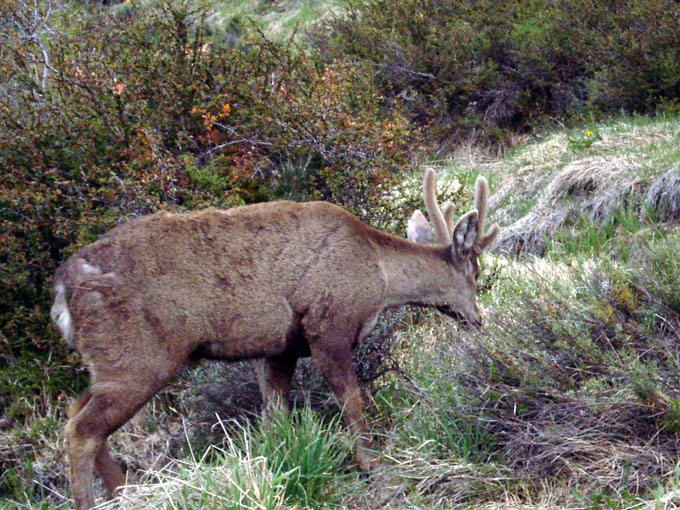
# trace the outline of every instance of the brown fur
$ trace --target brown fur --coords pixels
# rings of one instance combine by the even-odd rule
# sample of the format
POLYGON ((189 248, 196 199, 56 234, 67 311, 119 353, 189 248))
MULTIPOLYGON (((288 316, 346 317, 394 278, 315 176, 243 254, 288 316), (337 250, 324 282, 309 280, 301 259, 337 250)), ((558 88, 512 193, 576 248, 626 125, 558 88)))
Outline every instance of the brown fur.
POLYGON ((129 419, 185 365, 202 357, 229 360, 258 358, 258 376, 267 406, 286 401, 298 357, 311 355, 335 393, 347 423, 357 435, 356 456, 360 469, 368 471, 374 463, 364 431, 361 398, 351 359, 351 348, 370 331, 380 311, 388 306, 409 303, 432 306, 478 325, 481 319, 475 303, 476 254, 471 250, 479 228, 476 211, 467 214, 449 236, 453 243, 426 246, 379 232, 365 225, 343 209, 328 203, 273 202, 225 210, 212 209, 182 214, 158 213, 121 225, 68 259, 55 274, 55 302, 51 315, 90 367, 91 388, 70 408, 66 434, 72 489, 77 510, 89 508, 94 504, 92 484, 95 469, 103 479, 110 497, 125 479, 109 454, 105 439, 129 419))

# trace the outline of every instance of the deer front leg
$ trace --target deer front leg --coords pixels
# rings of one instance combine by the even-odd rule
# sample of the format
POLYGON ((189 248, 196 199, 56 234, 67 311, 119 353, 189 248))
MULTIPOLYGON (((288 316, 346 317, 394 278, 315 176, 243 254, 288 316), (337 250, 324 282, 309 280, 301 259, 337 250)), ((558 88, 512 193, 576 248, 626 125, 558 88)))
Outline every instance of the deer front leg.
POLYGON ((370 450, 370 442, 365 436, 365 423, 362 413, 362 399, 352 360, 352 353, 350 345, 337 345, 329 343, 317 343, 310 346, 313 360, 331 387, 342 411, 344 420, 352 433, 356 437, 355 448, 355 458, 360 470, 364 472, 369 472, 376 466, 377 462, 370 450))
POLYGON ((262 410, 264 419, 271 420, 274 415, 276 409, 288 411, 288 402, 292 379, 298 358, 296 356, 283 354, 279 356, 259 359, 255 360, 255 367, 263 400, 263 406, 262 410))

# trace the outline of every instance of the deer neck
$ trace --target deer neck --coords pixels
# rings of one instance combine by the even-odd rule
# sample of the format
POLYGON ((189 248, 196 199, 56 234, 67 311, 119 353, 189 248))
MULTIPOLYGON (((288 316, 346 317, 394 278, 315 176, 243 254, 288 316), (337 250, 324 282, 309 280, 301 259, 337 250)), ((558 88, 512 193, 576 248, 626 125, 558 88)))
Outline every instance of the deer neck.
POLYGON ((385 298, 387 306, 406 304, 432 305, 439 304, 442 298, 448 290, 445 286, 450 285, 452 268, 448 261, 450 247, 439 245, 420 245, 396 237, 391 243, 383 244, 382 266, 387 282, 387 289, 385 298))

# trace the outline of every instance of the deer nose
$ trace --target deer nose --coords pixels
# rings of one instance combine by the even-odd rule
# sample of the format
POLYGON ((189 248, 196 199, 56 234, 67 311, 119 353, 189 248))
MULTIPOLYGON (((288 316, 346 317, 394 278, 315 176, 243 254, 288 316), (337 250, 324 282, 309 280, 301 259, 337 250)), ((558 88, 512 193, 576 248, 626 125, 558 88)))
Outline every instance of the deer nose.
POLYGON ((468 330, 475 329, 481 329, 483 325, 482 315, 476 303, 474 303, 472 310, 468 310, 466 314, 461 314, 461 318, 460 322, 464 329, 468 330))
POLYGON ((465 330, 480 329, 482 328, 483 324, 481 317, 477 317, 469 318, 466 317, 462 319, 464 320, 458 321, 465 330))
POLYGON ((482 328, 483 325, 482 314, 477 304, 475 302, 474 307, 474 315, 472 320, 471 321, 472 325, 478 329, 482 328))
POLYGON ((441 312, 451 317, 466 330, 469 330, 473 328, 481 328, 482 324, 481 315, 475 306, 474 313, 461 313, 449 306, 437 306, 436 308, 441 312))

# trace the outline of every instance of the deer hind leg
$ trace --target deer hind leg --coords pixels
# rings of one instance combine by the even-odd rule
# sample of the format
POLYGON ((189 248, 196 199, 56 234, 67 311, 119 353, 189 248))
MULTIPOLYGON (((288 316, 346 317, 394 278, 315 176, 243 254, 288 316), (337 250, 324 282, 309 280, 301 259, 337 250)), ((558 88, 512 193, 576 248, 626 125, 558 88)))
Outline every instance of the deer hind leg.
POLYGON ((263 400, 263 418, 269 420, 273 417, 276 409, 287 410, 291 384, 298 358, 294 355, 284 354, 279 356, 264 358, 255 360, 255 367, 263 400))
POLYGON ((95 467, 97 474, 101 477, 107 492, 107 498, 111 499, 117 496, 119 492, 119 488, 125 484, 126 480, 121 470, 111 455, 105 442, 101 448, 95 460, 95 467))
POLYGON ((355 458, 360 470, 364 472, 370 472, 375 466, 377 462, 370 450, 370 442, 365 436, 365 423, 362 413, 362 399, 352 360, 352 353, 350 345, 327 343, 315 343, 311 348, 313 360, 332 389, 340 407, 343 411, 343 417, 345 422, 355 436, 355 458))
POLYGON ((170 370, 164 374, 152 374, 136 372, 139 377, 133 378, 129 366, 127 371, 121 372, 118 378, 108 377, 106 382, 100 380, 94 381, 91 387, 82 399, 82 407, 72 415, 65 428, 66 450, 69 462, 71 487, 76 510, 85 510, 94 506, 93 480, 95 468, 102 477, 109 496, 115 495, 116 490, 124 481, 124 476, 109 453, 106 443, 108 436, 126 422, 159 390, 168 382, 172 375, 170 370), (131 381, 145 381, 147 386, 141 387, 131 381))
POLYGON ((120 400, 122 392, 108 385, 93 385, 82 408, 72 415, 65 428, 66 450, 69 461, 71 488, 76 510, 84 510, 94 506, 94 494, 93 490, 94 470, 100 467, 104 472, 104 480, 108 491, 113 492, 118 481, 123 475, 117 467, 112 471, 112 461, 106 445, 106 440, 109 434, 127 419, 121 409, 120 400))
MULTIPOLYGON (((95 459, 95 469, 98 475, 101 477, 107 492, 107 497, 112 500, 117 494, 117 489, 125 483, 125 478, 122 472, 111 456, 105 440, 104 441, 95 459)), ((68 407, 67 414, 70 419, 76 416, 89 400, 92 394, 88 388, 83 395, 68 407)))

